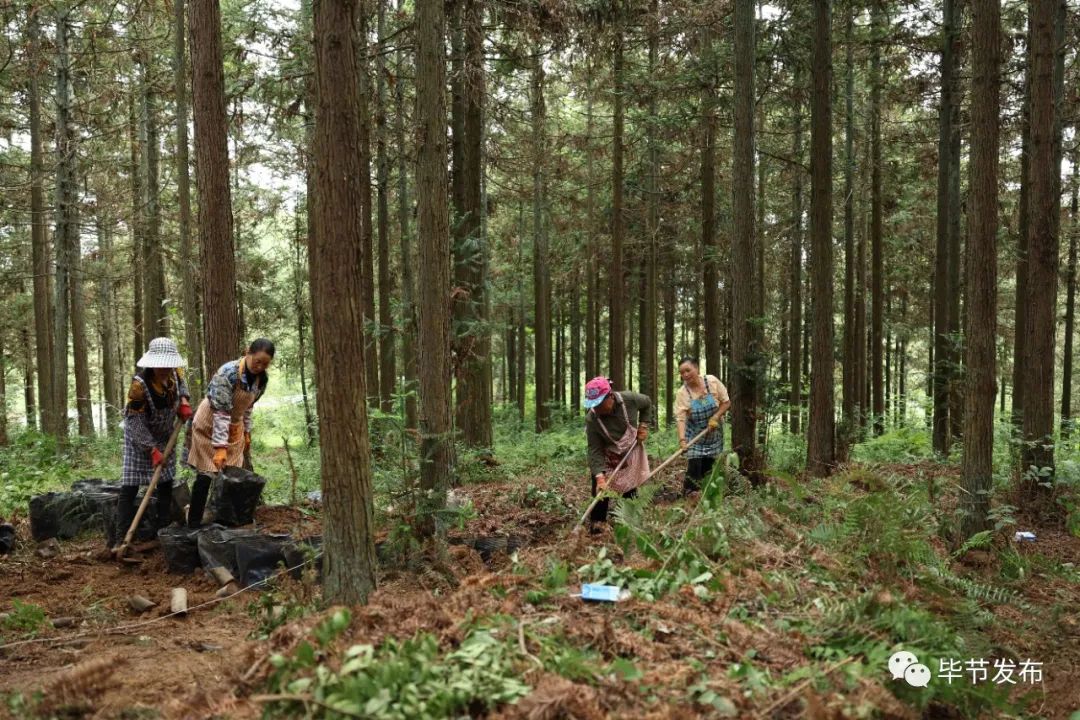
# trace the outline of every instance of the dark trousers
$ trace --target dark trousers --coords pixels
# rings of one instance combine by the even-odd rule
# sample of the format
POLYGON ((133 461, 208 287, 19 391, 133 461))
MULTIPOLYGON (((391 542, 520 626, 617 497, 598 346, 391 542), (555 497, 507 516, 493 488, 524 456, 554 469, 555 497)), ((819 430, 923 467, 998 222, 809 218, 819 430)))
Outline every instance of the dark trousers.
POLYGON ((701 490, 701 481, 711 473, 715 461, 715 457, 703 457, 701 458, 690 458, 688 461, 688 466, 683 485, 683 493, 695 492, 701 490))
MULTIPOLYGON (((596 504, 591 511, 589 518, 591 522, 606 522, 609 509, 609 499, 605 498, 596 504)), ((595 476, 592 478, 591 493, 594 498, 597 494, 597 484, 595 476)), ((623 494, 623 497, 628 499, 636 497, 637 493, 635 488, 623 494)))
MULTIPOLYGON (((125 537, 134 519, 137 509, 136 499, 140 486, 128 485, 120 487, 120 494, 118 499, 117 514, 118 529, 121 540, 125 537)), ((172 483, 159 481, 155 491, 156 505, 156 527, 163 528, 169 525, 172 500, 172 483)))
POLYGON ((196 477, 193 484, 187 519, 187 523, 188 527, 198 527, 202 525, 202 520, 212 481, 212 475, 200 473, 196 477))

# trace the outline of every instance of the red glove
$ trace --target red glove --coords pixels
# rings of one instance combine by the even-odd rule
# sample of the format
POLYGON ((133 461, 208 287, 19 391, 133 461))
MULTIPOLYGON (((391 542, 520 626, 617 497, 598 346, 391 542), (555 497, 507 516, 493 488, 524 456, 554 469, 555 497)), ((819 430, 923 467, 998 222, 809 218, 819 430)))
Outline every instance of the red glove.
POLYGON ((177 412, 182 422, 187 422, 193 417, 193 411, 189 403, 183 400, 180 404, 177 412))
POLYGON ((152 448, 150 453, 152 465, 155 468, 159 466, 164 460, 164 457, 161 451, 156 447, 152 448))

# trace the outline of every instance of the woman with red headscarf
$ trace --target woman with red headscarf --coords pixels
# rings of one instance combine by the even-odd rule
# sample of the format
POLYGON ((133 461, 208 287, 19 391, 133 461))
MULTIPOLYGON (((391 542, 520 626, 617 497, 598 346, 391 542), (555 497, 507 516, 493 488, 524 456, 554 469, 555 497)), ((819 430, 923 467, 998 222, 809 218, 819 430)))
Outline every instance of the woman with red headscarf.
MULTIPOLYGON (((648 458, 643 445, 648 435, 648 426, 652 409, 651 399, 645 395, 629 391, 613 392, 609 379, 598 376, 588 382, 585 389, 586 427, 589 466, 592 479, 592 495, 609 488, 629 498, 635 496, 637 487, 644 483, 649 474, 648 458)), ((590 516, 590 521, 606 521, 609 502, 605 499, 596 504, 590 516)))

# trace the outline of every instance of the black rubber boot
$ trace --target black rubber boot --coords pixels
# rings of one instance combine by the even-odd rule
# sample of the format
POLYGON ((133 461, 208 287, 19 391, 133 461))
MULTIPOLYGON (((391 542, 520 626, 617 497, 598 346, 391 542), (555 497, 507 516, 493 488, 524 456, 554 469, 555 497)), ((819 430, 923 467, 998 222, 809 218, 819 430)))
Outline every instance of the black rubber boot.
POLYGON ((193 482, 191 497, 188 513, 187 522, 188 528, 195 528, 202 526, 202 519, 212 481, 212 476, 204 474, 198 474, 193 482))
POLYGON ((118 499, 117 512, 117 538, 118 544, 123 542, 134 519, 136 512, 136 505, 135 501, 139 488, 138 486, 121 486, 118 499))
POLYGON ((159 481, 155 493, 155 497, 157 504, 157 512, 156 527, 159 529, 167 527, 171 524, 172 493, 173 487, 172 482, 159 481))

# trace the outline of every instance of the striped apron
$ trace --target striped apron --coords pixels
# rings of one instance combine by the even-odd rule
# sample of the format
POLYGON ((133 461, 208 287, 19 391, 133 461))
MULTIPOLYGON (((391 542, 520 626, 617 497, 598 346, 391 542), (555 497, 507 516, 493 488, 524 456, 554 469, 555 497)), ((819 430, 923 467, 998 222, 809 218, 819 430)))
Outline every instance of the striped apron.
MULTIPOLYGON (((186 462, 199 473, 213 475, 219 472, 212 460, 216 449, 212 445, 213 418, 214 412, 208 398, 203 398, 193 418, 191 432, 191 445, 186 462)), ((244 415, 257 399, 256 393, 245 391, 240 385, 239 379, 243 374, 242 367, 233 390, 233 403, 230 419, 226 460, 226 466, 243 467, 245 443, 244 430, 244 415)))

